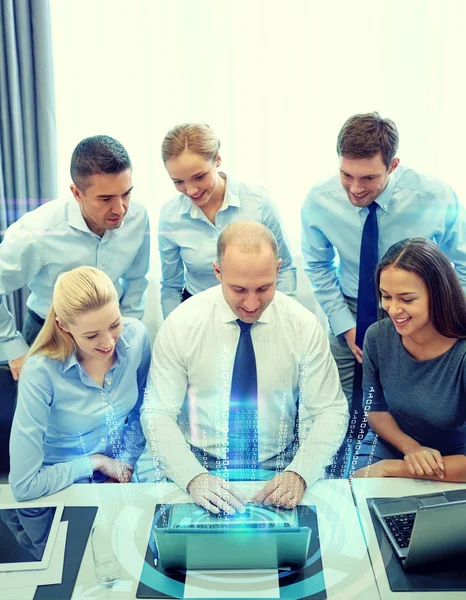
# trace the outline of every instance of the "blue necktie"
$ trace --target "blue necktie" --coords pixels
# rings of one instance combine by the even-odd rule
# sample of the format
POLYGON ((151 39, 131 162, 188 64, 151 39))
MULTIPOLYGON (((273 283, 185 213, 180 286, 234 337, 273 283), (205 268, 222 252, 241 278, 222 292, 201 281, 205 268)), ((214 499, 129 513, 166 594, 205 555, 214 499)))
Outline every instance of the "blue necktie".
POLYGON ((256 469, 258 460, 257 417, 257 375, 255 355, 250 330, 253 323, 245 323, 238 319, 237 322, 241 330, 234 362, 230 395, 229 424, 229 449, 228 456, 230 469, 256 469))
POLYGON ((378 205, 374 201, 368 206, 369 212, 364 225, 361 242, 357 307, 356 345, 362 349, 365 334, 368 327, 377 320, 377 296, 375 282, 375 273, 378 262, 378 225, 376 211, 378 205))

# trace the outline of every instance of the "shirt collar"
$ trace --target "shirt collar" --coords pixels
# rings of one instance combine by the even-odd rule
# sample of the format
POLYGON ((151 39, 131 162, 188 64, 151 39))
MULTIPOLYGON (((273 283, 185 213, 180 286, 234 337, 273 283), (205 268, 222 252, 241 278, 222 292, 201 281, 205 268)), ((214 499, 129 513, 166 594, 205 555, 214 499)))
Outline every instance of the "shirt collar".
POLYGON ((85 221, 80 209, 79 203, 73 199, 68 200, 68 224, 74 228, 93 235, 97 235, 89 229, 85 221))
MULTIPOLYGON (((388 182, 386 187, 382 193, 374 200, 378 205, 384 212, 388 211, 396 180, 396 170, 394 173, 390 174, 388 182)), ((356 209, 359 213, 365 207, 360 207, 356 209)))
MULTIPOLYGON (((129 345, 123 335, 121 335, 117 341, 116 346, 116 359, 113 364, 111 368, 112 369, 121 364, 122 360, 126 358, 128 352, 129 345)), ((77 358, 75 350, 63 363, 63 373, 64 373, 71 369, 71 368, 80 364, 77 358)))
MULTIPOLYGON (((219 212, 226 210, 229 206, 240 207, 241 205, 239 194, 239 188, 238 183, 230 178, 224 173, 220 171, 219 175, 226 180, 225 194, 223 203, 219 210, 219 212)), ((182 194, 180 207, 178 212, 180 215, 189 213, 192 218, 199 218, 201 210, 198 206, 194 205, 192 201, 186 195, 182 194)))
MULTIPOLYGON (((233 311, 226 301, 224 297, 221 284, 216 286, 217 292, 217 304, 219 307, 221 320, 223 324, 224 323, 235 322, 239 318, 233 311)), ((270 323, 271 313, 271 308, 275 300, 273 300, 270 304, 265 310, 260 317, 256 322, 266 323, 270 323)))

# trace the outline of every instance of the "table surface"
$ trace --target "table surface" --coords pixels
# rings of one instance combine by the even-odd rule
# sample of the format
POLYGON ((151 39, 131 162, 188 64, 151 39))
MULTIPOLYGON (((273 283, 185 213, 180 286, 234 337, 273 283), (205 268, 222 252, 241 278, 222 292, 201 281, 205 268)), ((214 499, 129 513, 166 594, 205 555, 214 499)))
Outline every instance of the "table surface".
MULTIPOLYGON (((122 600, 135 598, 148 540, 155 504, 162 503, 188 502, 190 497, 172 483, 155 484, 115 484, 73 485, 60 492, 33 502, 38 505, 59 501, 69 506, 99 506, 96 522, 104 518, 117 524, 120 543, 117 554, 122 567, 121 581, 118 587, 110 589, 100 587, 96 584, 90 541, 87 545, 74 590, 73 599, 122 600)), ((320 480, 306 492, 302 503, 315 505, 317 510, 323 566, 328 600, 377 600, 379 596, 359 522, 348 480, 320 480)), ((260 482, 238 482, 237 486, 250 498, 264 485, 260 482)), ((9 485, 0 485, 0 505, 15 503, 9 485)), ((25 586, 28 577, 25 573, 25 586)))
POLYGON ((392 592, 390 588, 366 500, 373 497, 398 497, 410 495, 426 494, 455 489, 466 488, 466 483, 458 484, 427 481, 416 479, 388 478, 362 478, 352 480, 352 486, 353 494, 360 518, 369 553, 381 600, 386 600, 396 598, 400 600, 435 600, 446 597, 450 600, 465 600, 466 596, 465 592, 392 592))

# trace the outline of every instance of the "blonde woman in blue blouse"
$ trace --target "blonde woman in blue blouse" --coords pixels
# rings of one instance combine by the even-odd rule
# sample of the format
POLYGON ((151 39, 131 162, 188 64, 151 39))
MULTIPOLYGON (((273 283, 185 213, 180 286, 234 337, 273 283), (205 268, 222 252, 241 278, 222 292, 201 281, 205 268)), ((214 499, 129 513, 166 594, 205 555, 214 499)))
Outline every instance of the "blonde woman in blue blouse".
POLYGON ((216 245, 219 234, 229 224, 236 221, 255 221, 266 225, 273 233, 277 241, 282 264, 278 277, 277 289, 291 296, 296 295, 296 269, 277 209, 267 192, 263 187, 238 182, 217 169, 221 166, 221 158, 219 154, 220 142, 210 127, 204 124, 189 123, 176 126, 167 133, 162 144, 162 158, 168 173, 179 193, 162 207, 159 223, 159 247, 162 271, 161 290, 162 313, 165 319, 184 299, 218 284, 212 265, 216 255, 216 245))
POLYGON ((114 481, 130 481, 135 463, 146 445, 139 419, 150 361, 150 344, 146 328, 138 319, 121 317, 117 292, 110 278, 104 272, 92 267, 80 267, 59 275, 54 288, 52 304, 43 327, 27 356, 19 382, 17 403, 10 441, 10 484, 17 500, 28 500, 54 493, 74 483, 114 481))

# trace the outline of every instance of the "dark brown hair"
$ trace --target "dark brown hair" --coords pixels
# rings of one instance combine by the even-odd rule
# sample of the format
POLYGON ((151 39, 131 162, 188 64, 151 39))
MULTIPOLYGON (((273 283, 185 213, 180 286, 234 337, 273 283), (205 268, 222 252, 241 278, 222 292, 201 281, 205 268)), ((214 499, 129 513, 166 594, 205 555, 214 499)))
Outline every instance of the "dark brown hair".
POLYGON ((396 243, 389 248, 377 266, 376 275, 376 284, 379 295, 380 277, 383 270, 391 266, 416 274, 423 280, 429 290, 429 309, 431 322, 437 331, 445 337, 466 339, 466 298, 456 273, 450 261, 435 243, 426 238, 418 237, 403 240, 396 243))
POLYGON ((70 169, 70 173, 74 184, 84 193, 88 186, 88 179, 92 176, 98 174, 118 174, 133 167, 132 166, 128 153, 121 143, 109 136, 105 135, 98 135, 86 138, 77 145, 72 155, 70 169))
POLYGON ((372 113, 357 114, 349 118, 342 127, 338 135, 337 142, 337 152, 339 156, 345 155, 349 158, 371 158, 380 152, 387 171, 398 150, 399 138, 397 127, 393 121, 389 119, 382 119, 376 111, 372 113))

